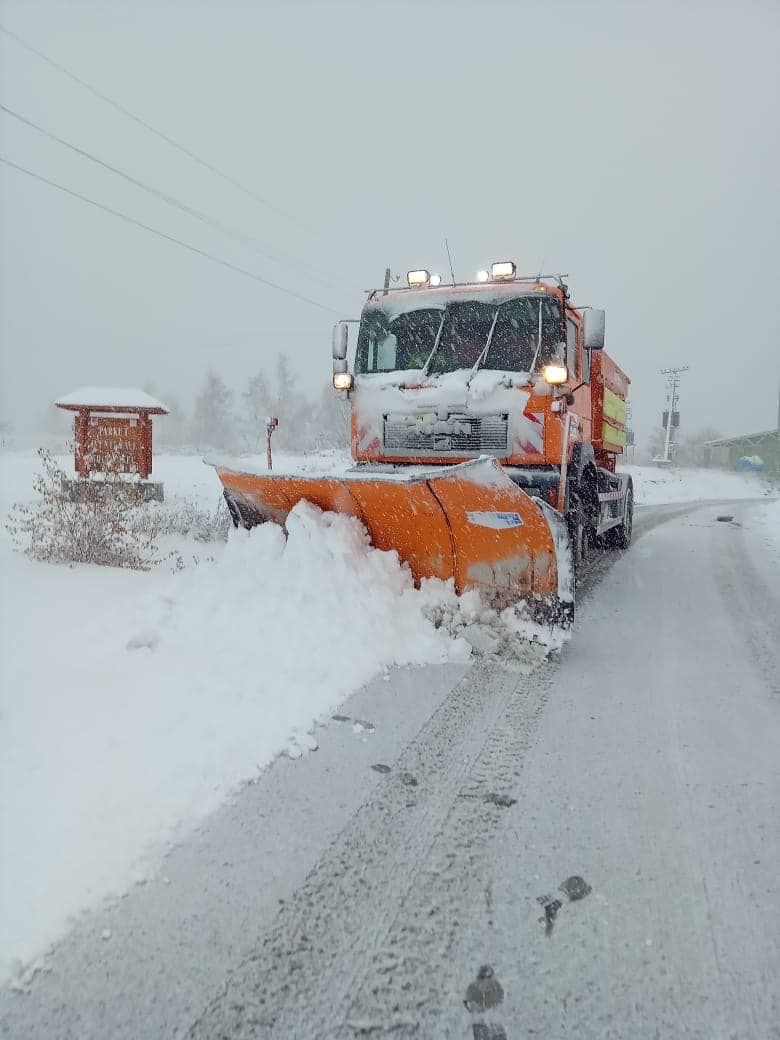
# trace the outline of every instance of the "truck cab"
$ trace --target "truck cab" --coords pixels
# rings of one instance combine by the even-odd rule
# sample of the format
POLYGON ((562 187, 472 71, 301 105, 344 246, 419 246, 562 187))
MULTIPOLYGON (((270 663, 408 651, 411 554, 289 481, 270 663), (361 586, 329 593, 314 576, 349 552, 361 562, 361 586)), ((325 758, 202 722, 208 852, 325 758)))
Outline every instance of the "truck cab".
POLYGON ((378 466, 452 465, 483 456, 494 457, 519 487, 551 504, 587 528, 591 542, 614 525, 615 509, 601 509, 600 497, 621 490, 614 475, 616 454, 621 452, 628 378, 604 354, 604 311, 572 305, 567 285, 560 276, 518 277, 514 262, 502 261, 480 274, 475 282, 443 285, 440 278, 424 270, 408 271, 406 288, 372 290, 365 303, 358 326, 352 373, 347 363, 347 324, 339 323, 333 331, 334 387, 348 391, 352 405, 351 450, 357 464, 378 466), (605 390, 603 372, 608 372, 613 389, 605 390))

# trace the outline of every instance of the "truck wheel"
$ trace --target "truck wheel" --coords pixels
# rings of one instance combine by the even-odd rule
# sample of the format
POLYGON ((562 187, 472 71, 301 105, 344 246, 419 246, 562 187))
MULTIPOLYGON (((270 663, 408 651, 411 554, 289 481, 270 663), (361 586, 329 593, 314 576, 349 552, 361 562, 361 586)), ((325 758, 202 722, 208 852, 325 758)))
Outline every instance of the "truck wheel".
POLYGON ((579 583, 592 554, 593 544, 593 530, 589 516, 583 505, 578 505, 572 512, 569 519, 569 531, 572 548, 572 555, 574 567, 575 584, 579 583))
POLYGON ((238 528, 242 526, 247 526, 242 517, 238 506, 231 496, 226 488, 223 490, 223 494, 231 519, 234 528, 238 528))
POLYGON ((610 541, 610 547, 619 550, 627 550, 631 543, 633 526, 633 511, 634 505, 633 488, 630 484, 626 496, 626 503, 623 523, 609 531, 610 541))

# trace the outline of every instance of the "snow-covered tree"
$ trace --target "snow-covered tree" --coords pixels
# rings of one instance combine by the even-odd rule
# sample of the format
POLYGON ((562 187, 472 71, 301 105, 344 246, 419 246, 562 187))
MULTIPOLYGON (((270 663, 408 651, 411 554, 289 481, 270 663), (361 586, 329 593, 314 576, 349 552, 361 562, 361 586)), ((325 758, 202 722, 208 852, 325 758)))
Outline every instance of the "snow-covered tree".
POLYGON ((192 443, 200 448, 231 449, 234 445, 234 433, 232 413, 232 394, 220 376, 210 369, 205 378, 202 388, 195 401, 190 426, 192 443))
POLYGON ((279 353, 276 365, 276 392, 271 413, 279 419, 279 428, 274 437, 278 446, 286 450, 302 450, 304 446, 305 428, 311 404, 296 390, 296 381, 291 372, 287 356, 279 353))
POLYGON ((312 406, 296 388, 296 381, 285 354, 280 354, 275 365, 274 379, 270 380, 264 371, 259 371, 248 381, 247 388, 241 396, 242 402, 240 422, 243 443, 248 449, 258 451, 265 443, 267 417, 276 417, 279 421, 278 431, 274 435, 274 446, 286 450, 299 450, 304 447, 305 427, 312 406))
POLYGON ((720 438, 723 434, 713 427, 705 427, 681 439, 678 444, 676 459, 677 465, 688 466, 704 466, 711 465, 713 453, 705 447, 706 443, 720 438))
POLYGON ((162 445, 174 447, 180 447, 186 443, 188 438, 188 425, 185 412, 177 395, 172 392, 163 394, 162 401, 168 408, 168 415, 159 417, 154 423, 155 439, 162 445))
POLYGON ((332 388, 324 386, 315 404, 310 409, 304 430, 304 446, 306 450, 321 450, 331 448, 337 448, 348 450, 350 433, 350 407, 345 395, 336 393, 332 388))
POLYGON ((246 389, 242 395, 242 405, 240 421, 242 439, 245 445, 250 451, 260 451, 265 435, 265 423, 272 410, 272 396, 264 372, 258 372, 250 379, 246 389))

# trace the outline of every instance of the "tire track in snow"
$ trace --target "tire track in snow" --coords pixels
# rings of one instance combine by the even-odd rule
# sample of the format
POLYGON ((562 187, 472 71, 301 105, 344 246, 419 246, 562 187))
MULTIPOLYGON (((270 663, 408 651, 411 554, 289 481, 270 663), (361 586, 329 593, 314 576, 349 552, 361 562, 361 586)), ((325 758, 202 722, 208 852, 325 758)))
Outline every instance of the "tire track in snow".
POLYGON ((479 869, 482 842, 504 824, 507 808, 486 799, 514 788, 547 696, 543 665, 529 679, 486 661, 473 669, 402 755, 375 797, 366 802, 330 847, 289 904, 282 908, 261 949, 239 966, 188 1032, 190 1040, 278 1037, 345 1037, 370 1028, 416 1030, 416 1015, 404 1009, 426 1005, 426 1016, 441 996, 433 980, 410 998, 409 987, 418 985, 421 975, 436 978, 435 962, 446 961, 459 896, 479 869), (404 781, 409 775, 418 781, 415 787, 404 781), (345 1033, 347 1019, 352 1023, 351 1033, 345 1033))
MULTIPOLYGON (((484 844, 506 821, 507 808, 485 799, 514 789, 548 694, 543 670, 537 670, 530 680, 483 661, 462 682, 401 757, 377 796, 363 805, 299 889, 294 904, 282 908, 261 949, 236 969, 188 1032, 190 1039, 289 1036, 327 1038, 392 1031, 416 1035, 422 1014, 432 1027, 442 1000, 455 1000, 456 980, 446 981, 452 965, 448 956, 458 936, 457 906, 477 884, 484 844), (404 776, 418 780, 413 790, 403 781, 404 776)), ((687 503, 643 509, 634 526, 637 538, 663 523, 702 508, 703 503, 687 503)), ((597 553, 587 569, 581 591, 586 599, 622 553, 597 553)))
POLYGON ((764 577, 757 568, 747 548, 741 524, 724 523, 720 526, 719 537, 711 542, 713 569, 724 604, 732 616, 735 629, 740 632, 751 652, 748 656, 751 663, 775 697, 780 697, 780 659, 777 636, 780 619, 780 598, 772 593, 764 577))

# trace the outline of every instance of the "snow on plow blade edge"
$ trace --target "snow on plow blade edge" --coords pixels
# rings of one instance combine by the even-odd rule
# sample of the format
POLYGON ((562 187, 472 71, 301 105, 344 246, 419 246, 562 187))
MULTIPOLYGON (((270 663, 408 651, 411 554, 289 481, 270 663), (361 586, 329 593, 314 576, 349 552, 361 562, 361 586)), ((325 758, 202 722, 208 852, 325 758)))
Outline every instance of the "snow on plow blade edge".
POLYGON ((457 593, 477 587, 491 604, 499 608, 526 599, 536 616, 565 624, 572 619, 574 598, 569 539, 564 521, 556 511, 540 500, 531 498, 508 477, 494 459, 480 458, 463 464, 425 468, 360 467, 335 475, 316 476, 241 472, 239 460, 211 460, 224 487, 233 518, 247 527, 270 520, 283 525, 290 510, 303 498, 323 509, 354 516, 365 525, 375 548, 394 551, 408 564, 417 584, 424 578, 453 579, 457 593))

